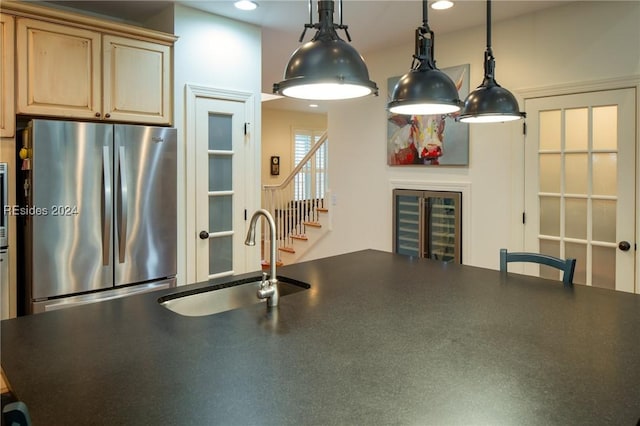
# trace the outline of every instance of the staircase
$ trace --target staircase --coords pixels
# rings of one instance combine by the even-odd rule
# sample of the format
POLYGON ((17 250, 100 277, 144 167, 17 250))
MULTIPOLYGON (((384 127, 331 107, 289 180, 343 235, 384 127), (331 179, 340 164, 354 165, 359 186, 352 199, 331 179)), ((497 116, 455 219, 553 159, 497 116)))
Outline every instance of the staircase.
MULTIPOLYGON (((326 131, 280 185, 264 185, 262 197, 263 207, 271 213, 276 224, 277 244, 277 266, 295 263, 301 260, 320 239, 331 230, 331 219, 326 200, 330 199, 330 193, 327 188, 326 163, 327 136, 326 131)), ((262 264, 263 268, 268 268, 272 260, 268 258, 270 252, 269 247, 268 234, 263 226, 263 259, 262 264)))

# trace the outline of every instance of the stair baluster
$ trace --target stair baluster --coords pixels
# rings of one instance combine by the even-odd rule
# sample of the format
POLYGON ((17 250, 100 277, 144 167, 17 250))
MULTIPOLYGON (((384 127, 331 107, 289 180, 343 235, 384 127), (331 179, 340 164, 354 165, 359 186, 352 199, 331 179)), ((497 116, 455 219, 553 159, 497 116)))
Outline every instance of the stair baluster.
MULTIPOLYGON (((309 197, 303 197, 295 193, 296 183, 299 188, 303 188, 305 183, 305 173, 308 175, 311 164, 317 164, 317 155, 326 155, 323 151, 317 152, 328 140, 326 131, 280 185, 263 185, 263 207, 270 212, 275 219, 278 230, 276 234, 278 251, 278 264, 282 263, 282 253, 298 256, 304 254, 292 247, 297 244, 304 244, 309 241, 307 227, 321 228, 320 221, 321 214, 327 215, 328 211, 325 207, 324 197, 330 196, 327 184, 326 156, 321 159, 325 166, 324 175, 319 179, 315 179, 315 184, 310 184, 310 192, 309 197)), ((265 259, 262 267, 267 267, 273 259, 265 259)), ((268 243, 263 226, 263 245, 268 243)), ((330 226, 322 231, 328 232, 330 226)), ((265 254, 269 251, 262 249, 265 254)), ((330 215, 328 219, 330 224, 330 215)))

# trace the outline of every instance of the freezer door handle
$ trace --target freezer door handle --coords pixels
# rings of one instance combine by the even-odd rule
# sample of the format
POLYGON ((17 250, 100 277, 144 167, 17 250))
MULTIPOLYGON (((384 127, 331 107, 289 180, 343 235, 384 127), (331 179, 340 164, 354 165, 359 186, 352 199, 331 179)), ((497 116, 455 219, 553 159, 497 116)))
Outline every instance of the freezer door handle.
POLYGON ((103 265, 107 267, 110 263, 111 230, 113 205, 112 182, 111 178, 109 154, 110 150, 108 146, 103 146, 103 188, 104 192, 103 197, 103 209, 102 237, 103 245, 102 249, 103 255, 103 265))
POLYGON ((118 222, 119 228, 119 263, 125 263, 127 231, 128 207, 128 198, 127 179, 125 155, 125 146, 119 146, 119 175, 120 197, 118 222))

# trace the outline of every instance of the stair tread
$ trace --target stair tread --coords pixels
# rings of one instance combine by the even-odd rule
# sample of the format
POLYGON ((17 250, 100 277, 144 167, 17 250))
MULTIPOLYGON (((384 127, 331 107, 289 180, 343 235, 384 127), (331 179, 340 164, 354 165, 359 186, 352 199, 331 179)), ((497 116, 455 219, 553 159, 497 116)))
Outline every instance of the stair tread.
MULTIPOLYGON (((329 210, 327 207, 314 207, 308 214, 297 216, 292 216, 295 220, 295 226, 291 226, 291 229, 281 235, 278 240, 278 244, 286 244, 277 248, 279 254, 276 257, 281 257, 286 262, 277 259, 276 266, 283 266, 285 262, 288 264, 294 259, 304 256, 309 249, 314 246, 316 240, 324 235, 326 223, 328 216, 326 216, 329 210), (296 243, 296 241, 301 241, 304 243, 296 243), (315 230, 310 231, 311 227, 315 230), (289 233, 292 231, 297 233, 289 233)), ((270 264, 267 260, 262 260, 262 269, 270 269, 270 264)), ((296 213, 297 209, 285 209, 281 211, 296 213)))

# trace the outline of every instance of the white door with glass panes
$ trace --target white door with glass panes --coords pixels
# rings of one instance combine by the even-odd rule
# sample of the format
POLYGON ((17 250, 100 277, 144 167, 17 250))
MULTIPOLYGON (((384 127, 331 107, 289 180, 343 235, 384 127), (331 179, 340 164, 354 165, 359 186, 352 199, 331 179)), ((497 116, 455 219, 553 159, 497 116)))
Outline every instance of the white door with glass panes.
MULTIPOLYGON (((526 99, 525 104, 527 115, 527 134, 525 140, 525 251, 538 252, 560 257, 577 259, 574 283, 635 293, 635 225, 636 215, 635 188, 637 184, 636 159, 636 123, 635 88, 526 99)), ((559 272, 540 267, 539 275, 559 280, 559 272)), ((538 274, 537 265, 528 265, 525 273, 538 274)))
MULTIPOLYGON (((245 134, 245 104, 241 102, 198 97, 196 101, 195 116, 195 139, 196 143, 195 174, 196 233, 193 237, 196 242, 196 280, 200 281, 245 272, 248 266, 246 262, 246 252, 248 248, 244 245, 246 197, 249 176, 252 172, 247 156, 249 152, 248 139, 245 134)), ((260 264, 256 263, 254 269, 258 269, 260 264)))

